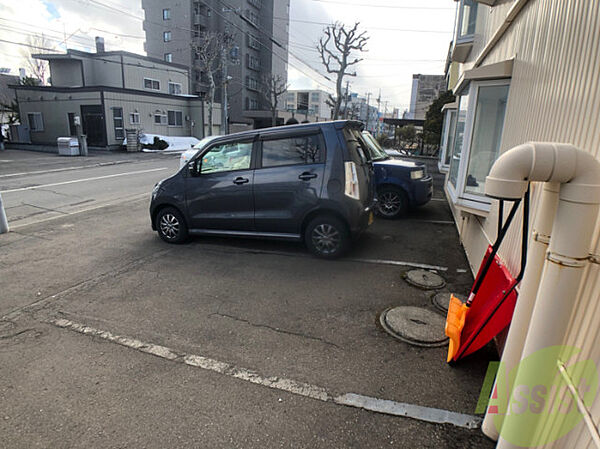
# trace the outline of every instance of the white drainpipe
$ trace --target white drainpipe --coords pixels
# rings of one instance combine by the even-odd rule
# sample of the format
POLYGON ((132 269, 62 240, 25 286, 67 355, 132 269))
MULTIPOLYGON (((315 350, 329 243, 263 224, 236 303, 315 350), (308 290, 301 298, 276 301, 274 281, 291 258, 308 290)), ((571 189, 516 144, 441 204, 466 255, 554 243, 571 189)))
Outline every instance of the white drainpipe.
MULTIPOLYGON (((545 260, 551 233, 553 220, 555 216, 558 202, 559 184, 555 183, 544 183, 538 209, 533 225, 523 280, 520 286, 518 297, 501 360, 504 372, 509 373, 521 359, 523 348, 532 314, 536 296, 545 260)), ((483 434, 496 441, 499 436, 496 422, 501 421, 502 415, 486 414, 482 427, 483 434)), ((492 393, 496 387, 495 383, 492 393)))
MULTIPOLYGON (((529 181, 560 183, 559 200, 553 223, 548 251, 520 359, 524 358, 541 349, 563 343, 585 265, 589 257, 589 251, 600 203, 600 163, 590 154, 577 149, 573 145, 548 143, 528 143, 516 147, 503 154, 494 164, 486 181, 485 187, 486 195, 496 198, 514 200, 524 197, 529 181)), ((523 428, 527 421, 514 414, 505 417, 501 433, 522 434, 532 430, 523 428)), ((528 269, 522 285, 530 290, 535 290, 537 267, 528 269)), ((520 346, 514 337, 505 350, 515 360, 520 346)), ((539 372, 539 384, 545 384, 551 381, 554 374, 539 372)), ((515 335, 524 335, 525 321, 520 319, 514 322, 523 328, 510 331, 515 335)), ((498 449, 518 448, 500 437, 498 449)), ((550 213, 541 209, 538 213, 547 219, 550 213)), ((552 204, 549 198, 541 207, 547 208, 552 204)), ((532 264, 540 263, 538 255, 535 260, 529 259, 532 264)), ((519 372, 514 384, 519 385, 519 372)), ((529 307, 517 305, 518 310, 529 307)))

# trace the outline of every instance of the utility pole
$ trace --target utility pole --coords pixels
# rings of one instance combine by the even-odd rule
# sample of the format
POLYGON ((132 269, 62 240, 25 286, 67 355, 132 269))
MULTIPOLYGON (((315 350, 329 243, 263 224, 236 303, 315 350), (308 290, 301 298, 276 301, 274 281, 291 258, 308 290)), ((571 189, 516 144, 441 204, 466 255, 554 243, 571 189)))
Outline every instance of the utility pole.
POLYGON ((369 118, 369 104, 371 93, 369 93, 371 92, 367 93, 366 112, 366 121, 365 128, 368 132, 369 118))
POLYGON ((347 119, 348 117, 348 113, 347 115, 348 109, 349 91, 349 81, 347 81, 346 84, 346 90, 344 102, 344 119, 347 119))
POLYGON ((227 68, 227 61, 226 48, 223 48, 221 58, 222 56, 222 87, 221 91, 222 95, 221 110, 221 128, 224 135, 228 134, 228 110, 227 85, 228 81, 227 68))
POLYGON ((376 133, 378 136, 380 133, 380 120, 381 100, 381 89, 379 89, 379 95, 376 101, 377 101, 377 116, 376 133))

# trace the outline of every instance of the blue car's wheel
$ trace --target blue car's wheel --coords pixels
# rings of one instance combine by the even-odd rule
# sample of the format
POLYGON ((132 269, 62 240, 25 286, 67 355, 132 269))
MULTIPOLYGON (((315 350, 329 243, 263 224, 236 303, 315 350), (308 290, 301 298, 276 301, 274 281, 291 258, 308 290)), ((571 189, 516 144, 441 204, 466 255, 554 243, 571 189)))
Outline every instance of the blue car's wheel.
POLYGON ((383 218, 390 219, 399 218, 407 212, 408 208, 408 200, 405 193, 400 189, 389 187, 384 187, 378 191, 377 215, 383 218))

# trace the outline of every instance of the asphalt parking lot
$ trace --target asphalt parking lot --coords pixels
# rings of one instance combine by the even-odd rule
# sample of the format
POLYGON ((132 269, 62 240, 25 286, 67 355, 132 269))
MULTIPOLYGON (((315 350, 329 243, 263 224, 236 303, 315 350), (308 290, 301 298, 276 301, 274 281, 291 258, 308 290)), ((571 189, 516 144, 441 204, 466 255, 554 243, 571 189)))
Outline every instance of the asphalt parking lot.
MULTIPOLYGON (((312 258, 301 244, 238 239, 195 238, 185 245, 166 245, 151 231, 147 211, 149 197, 121 197, 120 202, 102 200, 96 209, 53 214, 38 222, 30 218, 16 231, 0 237, 0 377, 0 445, 7 447, 323 447, 482 448, 494 446, 478 430, 433 423, 345 406, 330 400, 346 393, 473 415, 488 362, 495 355, 489 348, 453 368, 445 364, 446 348, 416 348, 388 336, 378 323, 379 314, 389 306, 410 305, 435 310, 430 299, 432 293, 409 285, 401 277, 411 264, 432 265, 448 281, 444 290, 465 294, 473 281, 440 186, 442 177, 436 174, 434 200, 401 221, 377 220, 343 260, 329 261, 312 258), (299 385, 310 393, 301 395, 294 389, 299 385)), ((140 191, 149 190, 158 174, 153 167, 176 168, 177 160, 170 158, 147 162, 147 174, 102 179, 109 183, 126 178, 140 191)), ((22 187, 7 186, 1 178, 0 191, 22 187)), ((71 170, 68 177, 91 177, 71 170)), ((79 189, 76 183, 60 185, 65 189, 79 189)), ((12 207, 19 207, 19 197, 14 197, 12 207)))

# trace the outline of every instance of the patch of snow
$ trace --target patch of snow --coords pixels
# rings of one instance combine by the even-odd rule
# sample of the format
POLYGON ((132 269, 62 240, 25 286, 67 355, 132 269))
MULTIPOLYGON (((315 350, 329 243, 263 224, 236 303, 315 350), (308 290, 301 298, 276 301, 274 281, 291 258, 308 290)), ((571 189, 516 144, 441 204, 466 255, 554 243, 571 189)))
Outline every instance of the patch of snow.
MULTIPOLYGON (((166 136, 154 134, 143 133, 139 135, 141 144, 152 144, 155 136, 168 143, 169 146, 164 150, 142 149, 143 152, 183 152, 188 150, 200 142, 200 140, 194 137, 188 136, 166 136)), ((127 141, 126 137, 122 144, 126 147, 127 141)))

